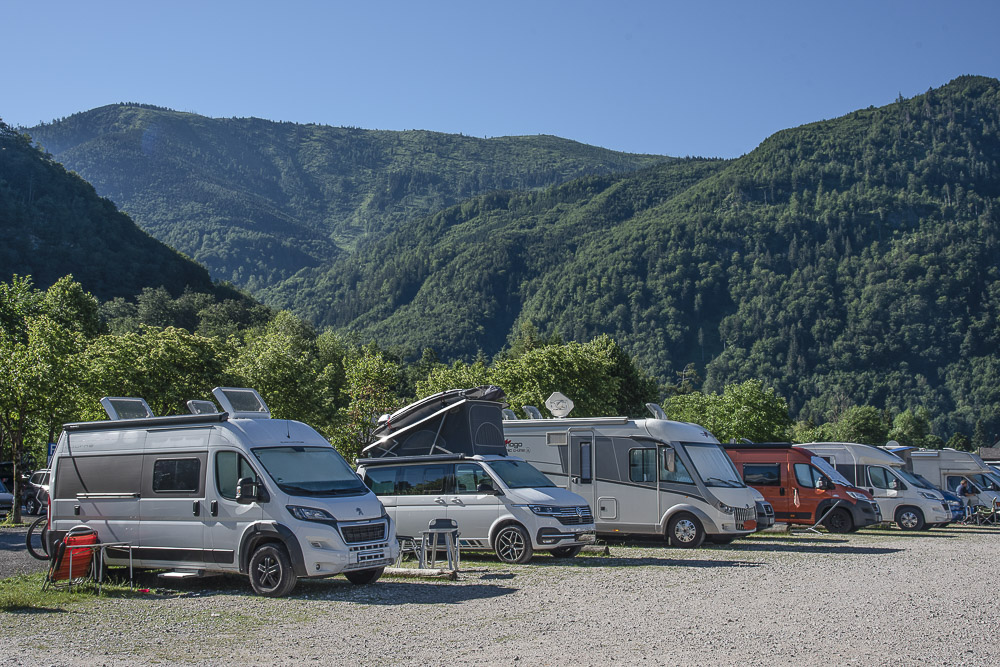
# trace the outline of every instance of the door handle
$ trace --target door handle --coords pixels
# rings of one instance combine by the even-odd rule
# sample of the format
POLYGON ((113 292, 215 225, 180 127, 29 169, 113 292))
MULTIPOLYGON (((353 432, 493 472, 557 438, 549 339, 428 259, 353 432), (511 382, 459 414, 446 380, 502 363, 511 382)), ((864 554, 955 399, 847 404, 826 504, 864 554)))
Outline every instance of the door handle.
POLYGON ((218 516, 218 501, 216 500, 212 500, 210 506, 210 510, 211 516, 218 516))
POLYGON ((784 487, 780 487, 779 490, 779 494, 780 496, 784 496, 785 494, 785 489, 784 487))
POLYGON ((463 504, 462 500, 459 498, 453 498, 451 502, 455 504, 459 504, 459 505, 463 504))
POLYGON ((192 510, 193 516, 199 516, 200 514, 200 508, 201 506, 200 501, 195 500, 194 502, 193 500, 193 506, 192 510))
POLYGON ((439 497, 435 499, 435 502, 441 504, 446 504, 446 502, 443 498, 439 497))

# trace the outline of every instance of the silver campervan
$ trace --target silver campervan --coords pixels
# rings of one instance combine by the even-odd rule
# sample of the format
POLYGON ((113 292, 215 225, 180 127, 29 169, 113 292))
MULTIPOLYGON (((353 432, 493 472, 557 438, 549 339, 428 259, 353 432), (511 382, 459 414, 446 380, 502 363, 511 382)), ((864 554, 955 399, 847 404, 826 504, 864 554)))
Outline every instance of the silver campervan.
POLYGON ((197 576, 206 572, 236 572, 248 575, 254 591, 266 596, 288 595, 299 578, 327 577, 343 573, 354 584, 373 583, 398 554, 394 525, 382 505, 330 443, 308 425, 295 421, 273 419, 260 395, 252 389, 217 388, 212 391, 223 412, 210 401, 189 401, 190 414, 155 418, 143 399, 101 399, 111 420, 65 424, 52 459, 50 493, 51 541, 81 523, 97 531, 100 542, 117 544, 107 550, 109 564, 128 564, 130 555, 135 567, 168 569, 175 576, 197 576))

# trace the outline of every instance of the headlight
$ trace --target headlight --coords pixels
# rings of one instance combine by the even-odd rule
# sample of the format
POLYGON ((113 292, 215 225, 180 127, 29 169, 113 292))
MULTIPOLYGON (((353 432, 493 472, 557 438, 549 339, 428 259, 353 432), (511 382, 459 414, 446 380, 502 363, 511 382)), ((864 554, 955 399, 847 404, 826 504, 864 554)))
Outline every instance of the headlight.
POLYGON ((336 523, 335 518, 327 512, 321 509, 298 506, 286 506, 286 508, 294 518, 305 521, 314 521, 330 523, 336 523))
POLYGON ((563 513, 563 508, 555 506, 535 505, 528 505, 528 508, 537 515, 545 515, 549 516, 563 513))
POLYGON ((923 498, 931 500, 941 500, 932 494, 927 492, 920 492, 920 494, 923 498))
POLYGON ((726 514, 730 514, 730 515, 734 513, 734 508, 720 501, 717 506, 719 510, 726 514))
POLYGON ((853 498, 860 501, 869 501, 868 497, 858 492, 848 491, 847 492, 848 495, 853 498))

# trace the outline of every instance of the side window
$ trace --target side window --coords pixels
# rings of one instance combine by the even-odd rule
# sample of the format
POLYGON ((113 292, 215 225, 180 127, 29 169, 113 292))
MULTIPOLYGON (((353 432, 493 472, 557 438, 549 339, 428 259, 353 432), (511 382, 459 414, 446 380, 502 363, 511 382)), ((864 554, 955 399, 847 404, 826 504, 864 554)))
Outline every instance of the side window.
POLYGON ((634 482, 656 482, 656 477, 655 473, 656 467, 656 449, 652 448, 643 448, 629 450, 629 479, 634 482))
POLYGON ((890 489, 890 480, 887 471, 883 468, 871 466, 868 469, 869 478, 873 487, 881 489, 890 489))
POLYGON ((365 484, 377 495, 394 495, 396 483, 396 475, 399 468, 395 467, 377 467, 372 469, 366 469, 364 477, 365 484))
POLYGON ((250 478, 259 483, 259 478, 250 464, 240 453, 225 451, 216 454, 216 482, 219 495, 226 499, 235 500, 238 481, 243 478, 250 478))
POLYGON ((743 475, 744 481, 747 485, 756 486, 780 486, 780 473, 779 464, 743 464, 743 475))
POLYGON ((816 482, 821 476, 817 470, 808 464, 796 463, 794 469, 797 482, 801 487, 808 488, 816 488, 816 482))
POLYGON ((674 459, 674 471, 669 471, 665 466, 662 457, 659 467, 660 480, 663 481, 675 483, 694 484, 693 479, 689 473, 679 454, 675 454, 674 459))
POLYGON ((492 489, 496 487, 492 479, 483 469, 480 465, 464 463, 455 465, 455 493, 460 494, 476 494, 480 484, 488 484, 492 489))
POLYGON ((952 492, 956 492, 958 487, 961 482, 962 478, 961 476, 947 476, 947 485, 948 489, 952 492))
POLYGON ((452 466, 448 465, 415 465, 400 467, 396 480, 395 495, 425 495, 440 494, 444 492, 445 483, 452 466))
POLYGON ((183 458, 181 459, 158 459, 154 461, 153 466, 152 489, 154 493, 186 493, 197 492, 200 487, 201 467, 199 458, 183 458))

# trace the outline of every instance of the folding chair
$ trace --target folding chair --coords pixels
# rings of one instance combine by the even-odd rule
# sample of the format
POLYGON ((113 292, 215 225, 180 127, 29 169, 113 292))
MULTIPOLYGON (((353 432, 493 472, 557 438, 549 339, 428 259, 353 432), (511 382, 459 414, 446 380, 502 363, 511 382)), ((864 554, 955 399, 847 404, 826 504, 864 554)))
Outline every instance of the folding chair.
POLYGON ((98 540, 97 532, 87 526, 81 525, 70 529, 63 538, 57 541, 50 558, 50 567, 43 583, 43 590, 50 586, 66 586, 71 588, 86 581, 94 581, 94 553, 98 540))

